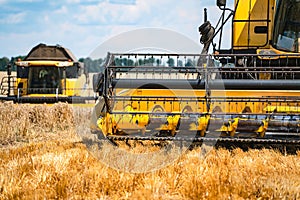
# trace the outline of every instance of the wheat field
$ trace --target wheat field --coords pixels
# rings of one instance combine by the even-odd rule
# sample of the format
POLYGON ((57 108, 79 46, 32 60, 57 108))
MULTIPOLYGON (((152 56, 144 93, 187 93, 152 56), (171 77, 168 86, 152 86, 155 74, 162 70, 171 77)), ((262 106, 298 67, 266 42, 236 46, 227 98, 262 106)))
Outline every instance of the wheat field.
MULTIPOLYGON (((135 199, 300 199, 300 152, 294 155, 284 155, 274 150, 250 150, 246 152, 239 149, 230 150, 222 149, 214 149, 203 155, 203 149, 199 148, 182 153, 178 158, 157 170, 141 173, 130 173, 125 170, 118 170, 108 165, 92 153, 82 141, 81 134, 89 134, 85 127, 89 122, 90 111, 83 108, 77 108, 67 104, 56 104, 52 106, 40 105, 18 105, 10 103, 0 103, 1 112, 0 117, 0 157, 0 199, 135 199)), ((108 143, 103 143, 99 150, 103 158, 115 159, 120 160, 117 149, 108 143)), ((166 155, 172 156, 174 149, 152 159, 142 161, 144 167, 157 164, 164 161, 166 155)), ((146 146, 137 146, 133 149, 125 149, 134 153, 141 153, 145 151, 146 146)), ((134 165, 136 161, 128 158, 127 167, 134 165)))

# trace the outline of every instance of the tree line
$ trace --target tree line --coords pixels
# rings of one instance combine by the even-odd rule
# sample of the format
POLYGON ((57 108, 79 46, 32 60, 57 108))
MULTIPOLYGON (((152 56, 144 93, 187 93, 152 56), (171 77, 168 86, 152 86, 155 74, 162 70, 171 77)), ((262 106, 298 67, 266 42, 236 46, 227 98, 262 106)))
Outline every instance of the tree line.
MULTIPOLYGON (((166 62, 167 63, 162 63, 162 60, 153 58, 143 59, 134 60, 125 58, 115 58, 114 63, 117 66, 125 66, 150 65, 154 66, 167 65, 172 67, 173 66, 195 66, 195 63, 196 64, 194 60, 189 59, 185 62, 179 61, 175 64, 175 60, 173 58, 169 58, 166 62)), ((94 73, 103 71, 103 67, 104 65, 105 59, 101 58, 97 59, 92 59, 88 57, 86 58, 80 58, 79 61, 80 62, 84 63, 85 69, 90 73, 94 73)), ((16 65, 15 67, 13 63, 19 59, 23 60, 26 56, 16 56, 18 57, 13 57, 10 59, 6 57, 4 57, 0 58, 0 71, 6 71, 7 69, 7 65, 10 63, 12 67, 12 71, 16 71, 16 65)))
POLYGON ((179 66, 177 67, 190 66, 196 66, 196 61, 189 58, 187 61, 177 60, 176 62, 173 58, 169 58, 165 61, 159 58, 155 58, 151 57, 150 58, 142 59, 135 60, 126 58, 115 58, 114 61, 115 62, 114 65, 119 66, 148 66, 146 65, 155 66, 167 66, 172 67, 179 66))

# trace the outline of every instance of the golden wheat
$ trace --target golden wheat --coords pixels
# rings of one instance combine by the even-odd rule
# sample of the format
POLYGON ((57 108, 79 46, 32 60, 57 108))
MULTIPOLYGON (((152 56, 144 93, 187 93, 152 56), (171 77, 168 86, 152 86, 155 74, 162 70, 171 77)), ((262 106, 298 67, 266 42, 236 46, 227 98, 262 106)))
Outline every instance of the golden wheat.
POLYGON ((34 140, 43 138, 51 135, 60 131, 64 131, 70 129, 74 126, 74 117, 72 112, 71 107, 66 104, 55 104, 54 106, 38 105, 22 105, 14 104, 10 102, 0 103, 0 108, 1 112, 0 117, 0 144, 4 145, 11 144, 17 142, 21 142, 34 140))
MULTIPOLYGON (((89 111, 84 114, 84 109, 73 108, 66 104, 59 104, 52 106, 41 105, 37 106, 6 104, 0 104, 0 108, 4 111, 0 114, 1 120, 1 139, 2 147, 0 153, 0 199, 300 199, 300 152, 296 155, 285 155, 273 150, 250 150, 246 152, 236 149, 231 151, 223 149, 214 149, 204 155, 200 148, 180 154, 174 157, 174 153, 182 153, 176 148, 154 155, 153 158, 145 156, 142 161, 143 165, 137 166, 137 159, 126 153, 132 151, 124 147, 123 151, 114 147, 108 143, 101 143, 98 155, 85 145, 78 138, 75 123, 78 127, 78 122, 88 122, 89 111), (165 161, 166 166, 150 172, 140 173, 132 173, 124 172, 140 167, 145 170, 158 166, 165 161), (174 162, 166 162, 167 158, 171 158, 174 162), (119 167, 123 167, 124 170, 115 170, 119 167)), ((143 146, 137 145, 131 153, 134 154, 148 152, 143 146)), ((150 152, 160 150, 153 148, 150 152)))

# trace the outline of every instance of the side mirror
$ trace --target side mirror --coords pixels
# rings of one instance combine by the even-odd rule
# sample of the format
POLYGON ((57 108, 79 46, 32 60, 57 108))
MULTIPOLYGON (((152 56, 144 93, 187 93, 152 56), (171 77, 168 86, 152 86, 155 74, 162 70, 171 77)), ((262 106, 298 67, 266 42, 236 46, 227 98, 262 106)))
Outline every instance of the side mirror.
POLYGON ((217 0, 217 5, 218 7, 225 6, 226 6, 226 0, 217 0))

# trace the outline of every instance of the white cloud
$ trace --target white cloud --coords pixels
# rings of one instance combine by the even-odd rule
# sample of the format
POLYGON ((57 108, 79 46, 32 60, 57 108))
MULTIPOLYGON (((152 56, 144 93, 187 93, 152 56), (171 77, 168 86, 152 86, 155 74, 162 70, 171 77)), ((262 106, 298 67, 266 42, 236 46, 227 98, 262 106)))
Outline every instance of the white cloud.
POLYGON ((136 0, 109 0, 109 3, 118 4, 130 5, 135 4, 136 0))
POLYGON ((44 15, 43 20, 44 22, 49 23, 50 19, 49 20, 49 15, 44 15))
POLYGON ((82 1, 80 0, 66 0, 66 3, 74 4, 75 3, 80 3, 82 1))
POLYGON ((18 2, 23 3, 21 2, 26 3, 30 3, 37 2, 41 2, 44 0, 15 0, 15 2, 18 2))
POLYGON ((79 4, 92 3, 96 4, 104 0, 66 0, 65 2, 69 4, 79 4))
POLYGON ((0 19, 0 23, 3 24, 17 24, 23 22, 26 15, 26 13, 25 12, 21 12, 21 13, 14 14, 10 14, 8 15, 4 18, 0 19))
POLYGON ((104 24, 110 24, 114 23, 117 25, 130 23, 136 21, 142 12, 146 11, 136 5, 111 4, 107 0, 96 5, 83 5, 81 6, 81 10, 75 18, 79 23, 88 24, 93 24, 98 23, 99 25, 104 24))
POLYGON ((55 14, 68 14, 69 11, 68 8, 64 5, 60 7, 60 9, 54 11, 55 14))

